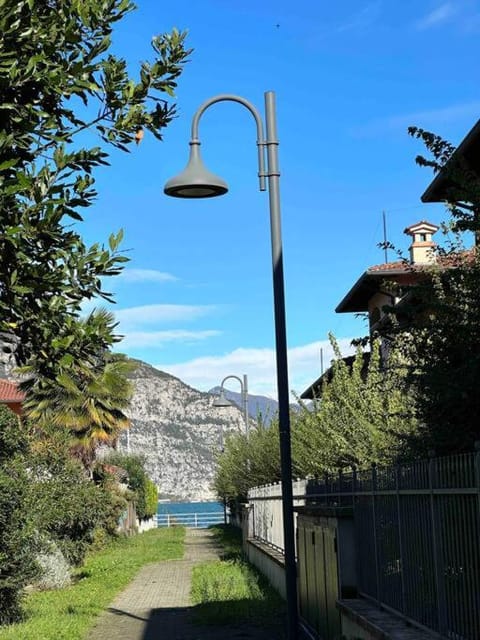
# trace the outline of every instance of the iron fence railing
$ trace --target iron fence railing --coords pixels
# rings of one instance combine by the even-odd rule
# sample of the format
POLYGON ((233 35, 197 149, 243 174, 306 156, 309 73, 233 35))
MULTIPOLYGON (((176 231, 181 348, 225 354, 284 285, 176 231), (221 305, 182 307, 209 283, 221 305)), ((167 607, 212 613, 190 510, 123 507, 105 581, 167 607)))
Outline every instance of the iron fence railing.
POLYGON ((168 527, 181 525, 190 528, 207 528, 212 525, 221 524, 228 518, 228 513, 206 511, 204 512, 187 512, 157 513, 157 527, 168 527))
MULTIPOLYGON (((312 504, 353 507, 356 544, 358 589, 361 594, 399 613, 416 624, 435 631, 452 640, 480 640, 480 452, 432 459, 394 467, 346 471, 317 480, 308 480, 305 487, 305 503, 312 504)), ((261 506, 252 495, 256 511, 261 506)), ((262 531, 267 538, 273 535, 262 531)))

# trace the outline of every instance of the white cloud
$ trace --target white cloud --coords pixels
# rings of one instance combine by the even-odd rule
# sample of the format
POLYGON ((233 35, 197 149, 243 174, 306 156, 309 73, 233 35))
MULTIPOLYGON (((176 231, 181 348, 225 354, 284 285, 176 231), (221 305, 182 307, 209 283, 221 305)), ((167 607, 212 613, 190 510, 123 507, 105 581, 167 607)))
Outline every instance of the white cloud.
POLYGON ((122 309, 115 311, 115 318, 120 324, 120 331, 125 332, 137 329, 139 327, 170 322, 189 321, 211 314, 217 307, 210 305, 197 306, 191 305, 157 304, 147 305, 122 309))
MULTIPOLYGON (((220 384, 221 380, 228 375, 242 375, 247 373, 250 393, 276 398, 276 384, 275 353, 273 349, 239 348, 220 356, 207 356, 176 364, 158 364, 154 366, 159 369, 175 376, 195 388, 205 391, 220 384)), ((329 341, 319 341, 289 349, 288 356, 290 389, 299 394, 318 378, 321 372, 320 361, 321 348, 323 351, 323 358, 324 368, 328 367, 334 356, 329 341)), ((355 353, 350 344, 351 338, 339 339, 339 345, 343 356, 355 353)), ((235 382, 233 381, 231 390, 235 390, 235 382)))
POLYGON ((415 28, 420 31, 430 29, 448 21, 451 18, 457 13, 458 6, 456 7, 450 2, 445 2, 437 7, 429 13, 424 16, 415 23, 415 28))
POLYGON ((165 345, 174 342, 180 342, 183 344, 189 344, 207 339, 221 334, 221 332, 216 330, 191 331, 180 329, 177 330, 153 331, 149 332, 133 331, 126 334, 119 346, 119 350, 150 347, 160 348, 165 345))
POLYGON ((344 22, 336 27, 336 32, 339 33, 350 31, 363 31, 371 26, 376 20, 379 14, 382 4, 381 0, 377 0, 366 5, 358 11, 354 13, 344 22))
POLYGON ((437 126, 462 119, 469 119, 473 117, 477 117, 480 110, 480 101, 475 101, 448 106, 437 109, 413 112, 407 114, 391 116, 377 119, 363 125, 356 126, 350 130, 352 134, 359 137, 379 135, 389 132, 398 131, 405 133, 408 126, 413 125, 425 127, 437 126))
POLYGON ((173 275, 172 274, 151 269, 128 268, 123 270, 119 276, 117 276, 117 281, 128 283, 155 282, 157 283, 173 281, 178 281, 178 278, 173 275))

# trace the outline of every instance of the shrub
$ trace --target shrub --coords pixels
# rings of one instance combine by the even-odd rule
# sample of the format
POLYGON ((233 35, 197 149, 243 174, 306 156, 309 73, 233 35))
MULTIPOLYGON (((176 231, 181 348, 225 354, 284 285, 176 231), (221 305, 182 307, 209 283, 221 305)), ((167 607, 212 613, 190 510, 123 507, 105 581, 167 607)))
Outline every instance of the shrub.
POLYGON ((158 491, 156 485, 147 476, 145 486, 145 518, 150 518, 154 516, 157 512, 158 504, 158 491))
POLYGON ((56 543, 65 557, 71 565, 78 565, 82 563, 86 552, 94 537, 94 533, 97 527, 104 527, 110 531, 112 521, 115 517, 115 513, 124 508, 124 502, 117 507, 117 498, 106 487, 98 486, 89 479, 80 463, 69 456, 64 433, 59 429, 37 435, 30 463, 32 482, 29 507, 32 512, 35 525, 42 538, 56 543))
POLYGON ((23 590, 38 572, 38 567, 34 561, 35 547, 35 538, 28 507, 29 481, 25 462, 28 449, 28 442, 18 418, 9 410, 0 405, 0 624, 8 624, 22 617, 21 602, 23 590))
POLYGON ((128 474, 128 488, 135 493, 135 505, 137 518, 141 520, 150 518, 157 512, 158 494, 155 484, 150 479, 145 471, 143 458, 136 455, 123 454, 116 452, 108 455, 108 462, 124 469, 128 474))

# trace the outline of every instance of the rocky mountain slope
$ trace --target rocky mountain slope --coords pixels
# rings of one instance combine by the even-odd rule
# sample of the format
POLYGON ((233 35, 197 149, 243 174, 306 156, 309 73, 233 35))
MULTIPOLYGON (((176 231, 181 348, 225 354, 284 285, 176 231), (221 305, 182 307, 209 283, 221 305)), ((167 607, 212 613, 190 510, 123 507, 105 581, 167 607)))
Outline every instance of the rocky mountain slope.
MULTIPOLYGON (((278 414, 278 402, 271 398, 265 396, 255 395, 249 393, 247 397, 248 405, 248 412, 250 416, 255 423, 259 417, 264 424, 270 424, 271 420, 278 414)), ((236 404, 240 409, 242 406, 242 394, 228 389, 224 388, 225 397, 236 404)), ((210 394, 218 395, 222 387, 216 386, 209 390, 210 394)))
MULTIPOLYGON (((265 425, 269 426, 273 419, 277 417, 278 411, 278 403, 275 399, 259 395, 253 395, 249 393, 247 398, 248 402, 248 412, 255 425, 259 419, 265 425)), ((228 389, 224 388, 224 394, 227 399, 236 404, 238 408, 242 409, 242 394, 228 389)), ((220 385, 209 389, 210 394, 218 395, 221 389, 220 385)), ((297 403, 290 403, 290 409, 294 412, 299 411, 300 407, 297 403)))
POLYGON ((129 433, 122 433, 118 449, 125 452, 128 445, 131 453, 144 455, 146 462, 146 467, 150 476, 159 487, 161 496, 190 501, 216 499, 211 486, 215 468, 215 458, 221 446, 222 434, 232 430, 244 430, 243 415, 237 407, 217 408, 212 406, 213 396, 190 387, 177 378, 158 370, 143 362, 137 360, 138 366, 132 377, 135 391, 127 413, 132 423, 129 433))

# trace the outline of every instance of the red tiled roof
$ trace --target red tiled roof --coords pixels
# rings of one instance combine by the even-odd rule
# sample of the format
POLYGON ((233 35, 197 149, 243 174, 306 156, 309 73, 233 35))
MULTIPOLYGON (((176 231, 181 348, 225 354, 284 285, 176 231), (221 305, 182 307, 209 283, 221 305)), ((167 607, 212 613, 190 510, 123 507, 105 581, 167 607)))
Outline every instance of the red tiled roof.
POLYGON ((408 272, 424 270, 436 264, 438 266, 445 268, 459 266, 466 260, 472 261, 474 257, 475 248, 471 248, 466 250, 439 255, 433 263, 421 263, 413 264, 406 260, 401 260, 394 262, 380 264, 371 266, 367 269, 367 273, 375 272, 408 272))
POLYGON ((6 403, 7 402, 22 402, 25 398, 25 394, 18 388, 17 383, 6 380, 0 380, 0 402, 6 403))
POLYGON ((412 264, 403 260, 398 261, 389 263, 384 263, 372 266, 368 268, 367 272, 390 271, 412 271, 412 264))
POLYGON ((411 285, 424 274, 428 274, 428 270, 433 267, 441 270, 459 267, 466 262, 473 262, 476 256, 476 247, 467 250, 438 256, 435 262, 422 264, 422 263, 413 264, 405 260, 398 261, 371 266, 364 272, 335 309, 337 313, 352 312, 363 312, 368 310, 368 301, 378 290, 383 280, 391 280, 399 282, 408 280, 411 285))

